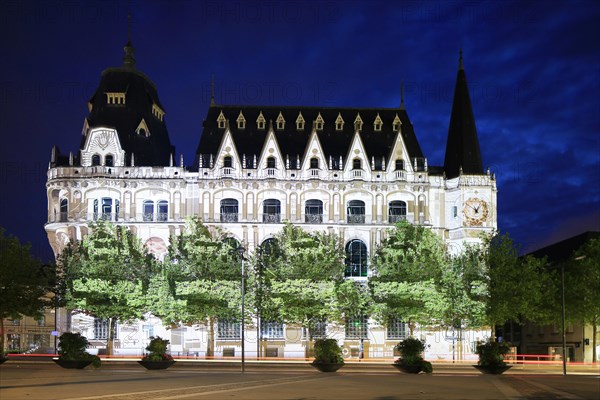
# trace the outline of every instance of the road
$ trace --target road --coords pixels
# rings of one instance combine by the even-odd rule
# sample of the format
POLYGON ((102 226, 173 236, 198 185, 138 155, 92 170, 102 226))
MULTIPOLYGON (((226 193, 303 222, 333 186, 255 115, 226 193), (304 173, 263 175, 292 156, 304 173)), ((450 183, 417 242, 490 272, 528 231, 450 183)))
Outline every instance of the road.
POLYGON ((473 368, 434 367, 434 374, 402 374, 388 365, 350 365, 335 373, 320 373, 305 364, 249 364, 243 374, 236 365, 202 365, 180 362, 167 370, 149 371, 133 362, 105 362, 100 369, 69 370, 61 368, 51 362, 21 362, 12 360, 0 366, 0 400, 83 400, 100 399, 104 400, 233 399, 281 400, 286 399, 373 399, 377 400, 418 399, 600 399, 600 376, 596 369, 583 373, 564 376, 554 370, 512 370, 502 375, 482 375, 473 368))

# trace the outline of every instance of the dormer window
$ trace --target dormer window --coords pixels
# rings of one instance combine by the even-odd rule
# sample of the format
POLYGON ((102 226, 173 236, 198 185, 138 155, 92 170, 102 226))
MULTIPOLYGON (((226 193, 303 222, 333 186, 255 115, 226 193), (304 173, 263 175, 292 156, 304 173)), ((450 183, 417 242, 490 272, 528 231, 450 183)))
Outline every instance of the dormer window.
POLYGON ((163 121, 163 120, 165 113, 158 105, 154 104, 152 106, 152 112, 155 117, 161 121, 163 121))
POLYGON ((315 121, 315 129, 319 131, 323 130, 324 121, 320 113, 319 113, 315 121))
POLYGON ((225 156, 223 160, 223 166, 226 168, 231 168, 233 167, 233 163, 232 158, 231 156, 225 156))
POLYGON ((225 124, 226 120, 222 111, 221 111, 217 119, 218 127, 219 129, 223 129, 225 128, 225 124))
POLYGON ((113 155, 109 154, 105 156, 105 166, 109 167, 113 167, 114 165, 114 160, 113 155))
POLYGON ((91 165, 94 166, 99 166, 100 164, 100 156, 99 154, 95 154, 92 156, 91 165))
POLYGON ((304 130, 305 122, 305 121, 301 113, 302 112, 300 112, 296 120, 296 124, 297 130, 304 130))
POLYGON ((310 169, 319 169, 319 159, 316 157, 312 157, 310 160, 310 169))
POLYGON ((377 131, 381 131, 383 123, 382 119, 380 117, 379 113, 378 113, 374 123, 374 130, 377 131))
POLYGON ((257 125, 258 129, 265 129, 265 127, 266 121, 261 111, 257 119, 257 125))
POLYGON ((125 105, 125 93, 121 92, 105 92, 105 93, 107 97, 107 104, 112 105, 125 105))
POLYGON ((362 161, 358 158, 357 158, 353 160, 353 170, 360 170, 362 165, 361 162, 362 161))
POLYGON ((397 159, 395 162, 395 170, 398 171, 403 171, 404 169, 404 161, 401 159, 397 159))
POLYGON ((246 123, 245 117, 243 115, 242 111, 240 111, 239 115, 236 121, 237 123, 237 128, 240 129, 245 129, 246 123))
POLYGON ((400 119, 396 113, 394 120, 393 121, 393 131, 399 131, 400 127, 402 124, 400 119))
POLYGON ((363 122, 360 116, 360 114, 357 114, 357 116, 355 119, 354 124, 355 130, 360 132, 362 130, 363 122))
POLYGON ((338 113, 338 115, 335 122, 336 130, 336 131, 340 131, 343 130, 344 122, 343 117, 342 119, 341 113, 338 113))
POLYGON ((144 119, 142 119, 138 125, 138 126, 135 131, 138 135, 146 137, 148 137, 150 136, 150 132, 146 123, 144 119))
POLYGON ((285 126, 285 120, 280 112, 276 120, 276 125, 278 130, 283 130, 285 126))

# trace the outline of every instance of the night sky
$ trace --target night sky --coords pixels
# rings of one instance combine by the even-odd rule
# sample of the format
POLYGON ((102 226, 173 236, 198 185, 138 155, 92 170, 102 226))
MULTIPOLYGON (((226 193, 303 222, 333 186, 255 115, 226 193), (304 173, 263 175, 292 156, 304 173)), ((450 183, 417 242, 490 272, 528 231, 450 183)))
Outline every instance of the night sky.
POLYGON ((0 78, 1 188, 0 225, 25 242, 31 242, 34 254, 48 261, 52 256, 43 227, 48 213, 44 182, 53 144, 64 153, 77 152, 88 101, 97 87, 102 69, 122 65, 123 45, 128 41, 127 14, 132 13, 131 35, 136 51, 137 67, 154 81, 167 114, 165 119, 175 151, 184 155, 186 165, 192 165, 210 99, 210 76, 214 75, 217 104, 306 105, 353 107, 398 107, 400 100, 400 84, 404 80, 406 109, 430 166, 443 164, 459 51, 462 47, 484 164, 498 175, 499 230, 509 233, 525 252, 587 230, 600 230, 600 22, 600 1, 369 1, 362 2, 312 1, 264 2, 126 1, 121 2, 61 1, 28 2, 0 1, 1 74, 0 78))

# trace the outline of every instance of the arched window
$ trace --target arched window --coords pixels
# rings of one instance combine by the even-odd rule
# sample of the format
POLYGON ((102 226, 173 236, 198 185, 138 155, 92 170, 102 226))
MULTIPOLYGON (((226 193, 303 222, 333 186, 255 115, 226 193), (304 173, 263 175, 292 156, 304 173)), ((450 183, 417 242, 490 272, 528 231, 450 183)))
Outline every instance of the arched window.
POLYGON ((403 171, 404 169, 404 161, 401 159, 397 159, 395 162, 395 170, 398 171, 403 171))
POLYGON ((389 205, 388 217, 389 223, 396 223, 402 220, 406 220, 407 211, 407 207, 405 201, 391 201, 389 205))
POLYGON ((360 224, 365 223, 365 202, 358 200, 352 200, 348 202, 347 211, 347 222, 351 224, 360 224))
POLYGON ((158 213, 157 216, 157 221, 159 221, 163 222, 168 220, 168 201, 164 200, 161 200, 157 202, 158 213))
POLYGON ((319 159, 315 157, 314 157, 310 159, 310 169, 319 169, 319 159))
POLYGON ((221 200, 220 211, 220 222, 238 222, 238 200, 230 198, 225 199, 221 200))
POLYGON ((94 154, 92 157, 92 166, 99 166, 101 164, 100 161, 100 155, 98 154, 94 154))
POLYGON ((67 221, 68 215, 68 200, 65 198, 64 198, 60 200, 60 222, 64 222, 67 221))
POLYGON ((346 265, 345 276, 350 277, 367 277, 367 249, 365 244, 361 240, 355 239, 346 244, 346 258, 345 263, 346 265))
POLYGON ((357 158, 353 159, 353 169, 361 169, 361 160, 357 158))
POLYGON ((150 200, 146 200, 144 201, 143 202, 143 221, 153 221, 154 219, 154 202, 150 200))
POLYGON ((227 168, 231 168, 233 167, 232 162, 232 157, 230 156, 225 156, 223 160, 223 166, 227 168))
POLYGON ((280 223, 281 217, 281 212, 280 201, 275 199, 266 199, 263 204, 263 223, 280 223))
POLYGON ((105 166, 109 167, 113 167, 114 161, 113 155, 109 155, 111 154, 105 156, 105 166))
POLYGON ((323 217, 323 204, 321 200, 311 199, 313 200, 307 200, 305 206, 305 223, 322 223, 323 217))

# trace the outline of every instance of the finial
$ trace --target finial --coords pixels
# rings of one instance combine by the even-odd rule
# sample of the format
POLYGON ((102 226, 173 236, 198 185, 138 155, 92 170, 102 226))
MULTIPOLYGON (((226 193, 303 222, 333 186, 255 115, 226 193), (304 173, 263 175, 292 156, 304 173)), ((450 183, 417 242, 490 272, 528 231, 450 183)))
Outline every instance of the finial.
POLYGON ((463 62, 463 56, 462 47, 459 52, 459 70, 463 70, 464 69, 463 62))
POLYGON ((215 105, 214 94, 214 75, 213 73, 211 80, 211 100, 210 105, 213 106, 215 105))
POLYGON ((123 59, 125 67, 134 68, 136 61, 134 57, 134 53, 135 51, 131 42, 131 14, 128 14, 128 41, 124 48, 125 55, 123 59))
POLYGON ((400 91, 401 99, 400 108, 401 110, 405 110, 404 97, 404 83, 405 82, 401 81, 401 86, 400 91))

